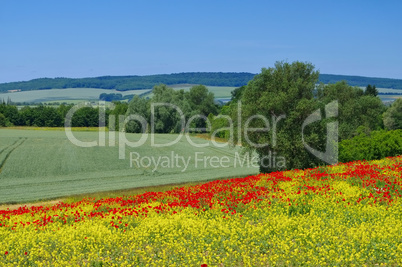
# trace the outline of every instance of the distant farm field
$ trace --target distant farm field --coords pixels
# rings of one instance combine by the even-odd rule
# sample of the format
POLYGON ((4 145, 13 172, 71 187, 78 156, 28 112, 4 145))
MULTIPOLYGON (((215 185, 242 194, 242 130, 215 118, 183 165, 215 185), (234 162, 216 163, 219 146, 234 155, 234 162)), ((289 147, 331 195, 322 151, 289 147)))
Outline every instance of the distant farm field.
MULTIPOLYGON (((191 137, 191 141, 197 144, 210 144, 206 147, 196 147, 188 142, 184 134, 177 143, 171 146, 159 147, 151 147, 150 135, 142 146, 134 148, 125 145, 124 159, 119 159, 119 134, 115 136, 115 146, 109 146, 110 139, 106 139, 105 146, 81 147, 74 145, 66 136, 65 131, 52 131, 8 129, 0 129, 0 203, 26 202, 79 194, 178 183, 200 181, 229 177, 250 175, 258 172, 258 168, 244 162, 238 148, 222 147, 215 147, 207 140, 191 137)), ((98 141, 98 132, 72 132, 76 139, 83 142, 98 141)), ((155 144, 166 144, 177 139, 178 135, 155 135, 155 144)), ((124 134, 132 142, 140 140, 141 134, 124 134)))
MULTIPOLYGON (((378 92, 380 93, 378 96, 383 102, 391 102, 398 98, 401 98, 402 96, 402 89, 398 89, 382 88, 377 88, 378 92), (386 93, 384 94, 380 94, 383 93, 386 93)), ((365 87, 359 87, 364 90, 365 90, 365 87)))
MULTIPOLYGON (((76 103, 84 101, 94 101, 99 99, 99 95, 103 93, 115 93, 124 95, 135 94, 133 95, 143 94, 152 90, 150 89, 146 89, 123 91, 110 90, 95 88, 67 88, 65 89, 60 89, 38 90, 27 91, 8 93, 0 93, 0 101, 10 99, 14 102, 42 103, 63 102, 76 104, 76 103)), ((214 93, 216 99, 230 99, 231 93, 236 87, 207 86, 209 90, 214 93)), ((172 87, 178 90, 180 89, 189 90, 193 85, 182 84, 184 85, 174 85, 172 87)), ((148 97, 152 96, 152 92, 146 95, 148 97)))
POLYGON ((99 100, 99 95, 103 93, 119 93, 123 95, 134 94, 141 94, 150 90, 151 89, 137 90, 133 90, 121 92, 120 91, 103 89, 91 88, 68 88, 64 89, 58 89, 40 90, 26 91, 10 93, 0 93, 0 100, 2 99, 6 100, 9 98, 14 102, 53 102, 51 101, 73 103, 77 101, 88 100, 99 100))

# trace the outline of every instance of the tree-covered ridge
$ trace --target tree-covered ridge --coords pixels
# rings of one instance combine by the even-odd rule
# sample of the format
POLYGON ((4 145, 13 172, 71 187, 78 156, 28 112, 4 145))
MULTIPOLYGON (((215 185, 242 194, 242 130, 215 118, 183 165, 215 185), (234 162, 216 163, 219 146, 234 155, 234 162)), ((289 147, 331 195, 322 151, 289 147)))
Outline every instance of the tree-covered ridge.
POLYGON ((372 77, 354 76, 344 75, 324 74, 320 74, 319 81, 325 84, 334 83, 344 80, 351 86, 356 86, 365 87, 369 84, 373 84, 378 88, 383 88, 402 89, 402 79, 380 78, 372 77))
POLYGON ((210 72, 193 72, 189 73, 162 74, 158 75, 134 76, 107 76, 91 78, 79 78, 75 79, 69 78, 43 78, 22 82, 13 82, 0 84, 0 92, 5 92, 9 90, 14 90, 19 89, 23 91, 32 90, 54 89, 73 88, 90 88, 113 89, 123 91, 141 89, 148 89, 152 88, 156 85, 161 84, 171 85, 176 84, 202 84, 212 86, 225 86, 238 87, 246 84, 253 78, 255 74, 249 73, 232 73, 210 72))
MULTIPOLYGON (((0 84, 0 92, 6 92, 9 90, 19 90, 23 91, 32 90, 74 88, 90 88, 113 89, 123 91, 141 89, 150 89, 159 84, 173 85, 176 84, 201 84, 209 86, 220 86, 239 87, 247 84, 256 74, 243 72, 239 73, 227 72, 189 72, 187 73, 161 74, 156 75, 136 76, 107 76, 88 78, 41 78, 28 81, 4 83, 0 84)), ((344 80, 351 86, 358 86, 365 87, 369 84, 374 84, 378 88, 387 88, 402 89, 402 79, 375 78, 358 76, 337 75, 327 74, 320 74, 319 81, 326 84, 331 83, 335 83, 344 80)))

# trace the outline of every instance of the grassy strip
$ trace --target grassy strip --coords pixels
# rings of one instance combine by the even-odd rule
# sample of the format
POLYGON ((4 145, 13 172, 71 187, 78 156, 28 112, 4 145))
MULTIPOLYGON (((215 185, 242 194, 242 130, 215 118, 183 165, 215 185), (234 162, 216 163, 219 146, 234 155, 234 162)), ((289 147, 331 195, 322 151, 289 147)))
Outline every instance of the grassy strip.
MULTIPOLYGON (((43 127, 25 126, 14 126, 10 127, 6 127, 1 129, 20 130, 28 130, 47 131, 64 131, 65 129, 65 127, 43 127)), ((108 127, 71 127, 71 130, 74 131, 87 131, 91 132, 100 131, 108 131, 108 127)))

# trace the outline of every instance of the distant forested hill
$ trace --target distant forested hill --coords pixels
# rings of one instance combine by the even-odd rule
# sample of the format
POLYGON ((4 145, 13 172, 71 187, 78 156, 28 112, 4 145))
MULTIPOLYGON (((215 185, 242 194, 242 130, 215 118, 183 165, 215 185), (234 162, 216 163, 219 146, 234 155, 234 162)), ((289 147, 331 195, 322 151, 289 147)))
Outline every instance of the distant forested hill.
MULTIPOLYGON (((156 85, 161 83, 169 85, 178 84, 201 84, 209 86, 220 86, 239 87, 246 84, 253 78, 255 74, 249 73, 196 72, 189 73, 163 74, 157 75, 135 76, 106 76, 90 78, 41 78, 22 82, 0 83, 0 92, 6 92, 9 90, 19 90, 23 91, 32 90, 56 89, 71 88, 90 88, 113 89, 123 91, 141 89, 149 89, 156 85)), ((355 76, 337 75, 327 74, 320 74, 320 81, 324 83, 334 83, 338 81, 345 80, 352 86, 361 86, 365 87, 369 84, 376 85, 377 88, 387 88, 402 89, 402 80, 398 79, 378 78, 355 76)))
POLYGON ((150 89, 161 83, 169 85, 178 84, 200 84, 212 86, 222 86, 239 87, 246 84, 253 78, 255 74, 247 73, 232 73, 210 72, 200 72, 198 73, 188 73, 166 74, 157 75, 135 76, 107 76, 91 78, 79 78, 75 79, 67 78, 42 78, 24 82, 16 82, 0 84, 0 92, 10 90, 20 89, 23 91, 28 90, 32 90, 74 88, 90 88, 113 89, 123 91, 141 89, 150 89))
POLYGON ((402 89, 402 79, 379 78, 370 77, 356 76, 339 75, 327 74, 320 74, 319 80, 324 83, 326 84, 331 83, 335 83, 343 80, 347 81, 349 85, 354 86, 358 86, 365 87, 369 84, 374 85, 378 88, 402 89))

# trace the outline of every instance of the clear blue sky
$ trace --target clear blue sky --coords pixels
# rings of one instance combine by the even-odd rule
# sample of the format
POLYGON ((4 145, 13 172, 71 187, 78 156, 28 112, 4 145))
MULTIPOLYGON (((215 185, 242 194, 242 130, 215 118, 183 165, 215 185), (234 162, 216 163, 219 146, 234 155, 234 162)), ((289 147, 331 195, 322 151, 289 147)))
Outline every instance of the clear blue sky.
POLYGON ((92 77, 104 75, 138 75, 187 72, 246 72, 259 73, 262 67, 272 67, 276 61, 309 61, 322 73, 395 78, 402 79, 402 1, 249 1, 118 1, 40 1, 0 0, 0 82, 19 81, 42 77, 92 77))

